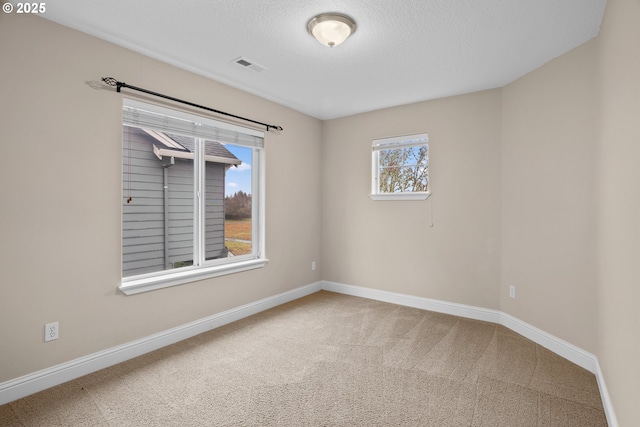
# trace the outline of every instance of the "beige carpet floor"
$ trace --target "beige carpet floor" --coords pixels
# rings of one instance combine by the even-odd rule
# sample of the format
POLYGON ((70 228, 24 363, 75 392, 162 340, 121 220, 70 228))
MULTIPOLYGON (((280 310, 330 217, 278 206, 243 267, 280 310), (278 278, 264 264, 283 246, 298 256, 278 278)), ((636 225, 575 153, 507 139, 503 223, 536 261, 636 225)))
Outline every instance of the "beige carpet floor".
POLYGON ((148 354, 1 406, 0 426, 361 426, 586 427, 607 425, 594 375, 502 326, 370 300, 322 291, 148 354))

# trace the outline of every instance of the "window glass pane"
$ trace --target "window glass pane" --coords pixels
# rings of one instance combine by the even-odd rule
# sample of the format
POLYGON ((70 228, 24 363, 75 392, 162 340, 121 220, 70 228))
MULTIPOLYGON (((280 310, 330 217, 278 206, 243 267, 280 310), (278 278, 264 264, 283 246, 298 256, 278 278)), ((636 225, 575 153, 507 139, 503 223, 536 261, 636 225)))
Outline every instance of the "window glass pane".
POLYGON ((225 180, 224 219, 224 242, 229 256, 237 256, 250 254, 254 253, 253 236, 253 201, 252 197, 255 192, 253 188, 253 148, 228 144, 223 147, 238 160, 238 164, 228 165, 225 180))
POLYGON ((418 147, 405 148, 406 167, 404 175, 404 180, 407 184, 407 191, 417 192, 422 191, 427 191, 428 178, 427 157, 427 146, 420 146, 418 147))
POLYGON ((428 147, 426 144, 419 146, 413 146, 391 149, 384 149, 378 150, 377 154, 378 170, 378 193, 428 192, 428 147))
POLYGON ((193 138, 183 138, 130 126, 124 126, 123 139, 123 270, 121 274, 125 277, 193 265, 194 255, 194 191, 193 138), (173 156, 165 154, 173 151, 173 156))

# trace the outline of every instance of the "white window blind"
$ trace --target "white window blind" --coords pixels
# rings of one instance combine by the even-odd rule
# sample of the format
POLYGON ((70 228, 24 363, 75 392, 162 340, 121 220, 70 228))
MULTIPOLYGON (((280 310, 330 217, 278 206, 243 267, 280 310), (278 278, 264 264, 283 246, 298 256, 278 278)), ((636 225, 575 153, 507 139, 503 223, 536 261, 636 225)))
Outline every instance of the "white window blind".
POLYGON ((133 100, 125 99, 123 109, 123 122, 126 124, 148 129, 210 140, 224 144, 232 144, 252 147, 263 148, 263 141, 264 133, 260 131, 214 120, 210 118, 198 116, 195 122, 192 114, 182 114, 178 111, 141 103, 133 100))
POLYGON ((372 144, 372 148, 374 151, 394 149, 413 147, 415 146, 424 145, 429 142, 428 134, 424 133, 425 134, 420 134, 405 136, 393 137, 373 140, 372 144))

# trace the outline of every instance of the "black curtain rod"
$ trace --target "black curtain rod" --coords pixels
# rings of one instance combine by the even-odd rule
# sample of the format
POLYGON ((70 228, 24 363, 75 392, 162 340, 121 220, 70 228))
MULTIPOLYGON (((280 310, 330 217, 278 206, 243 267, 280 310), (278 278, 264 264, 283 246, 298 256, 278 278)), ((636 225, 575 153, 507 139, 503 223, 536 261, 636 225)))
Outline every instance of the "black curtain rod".
POLYGON ((281 131, 284 129, 280 126, 272 125, 260 122, 250 119, 229 113, 217 110, 204 106, 169 96, 145 89, 127 84, 119 81, 112 77, 103 77, 102 81, 108 85, 116 88, 117 92, 121 92, 121 88, 126 88, 142 92, 148 94, 184 104, 216 113, 260 125, 265 126, 268 132, 271 128, 277 131, 281 131))

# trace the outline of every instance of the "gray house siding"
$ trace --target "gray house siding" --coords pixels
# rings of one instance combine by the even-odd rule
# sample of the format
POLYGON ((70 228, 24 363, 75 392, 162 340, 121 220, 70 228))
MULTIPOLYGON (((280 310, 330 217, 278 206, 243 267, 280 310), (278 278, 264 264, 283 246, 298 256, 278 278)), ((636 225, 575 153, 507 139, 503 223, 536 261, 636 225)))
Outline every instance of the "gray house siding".
POLYGON ((205 178, 206 182, 205 186, 206 190, 205 227, 205 244, 206 258, 209 259, 227 255, 224 245, 224 220, 225 216, 224 209, 224 197, 225 175, 226 170, 225 165, 218 163, 213 163, 207 162, 207 165, 205 178))
MULTIPOLYGON (((169 158, 160 159, 154 154, 153 147, 154 139, 138 128, 125 126, 123 150, 123 261, 122 273, 125 277, 173 268, 177 262, 189 263, 194 259, 193 254, 194 181, 193 160, 176 158, 169 167, 169 158), (166 178, 168 199, 165 206, 165 180, 166 178), (126 202, 130 194, 131 202, 126 202)), ((206 258, 211 259, 227 255, 224 245, 224 194, 225 164, 206 162, 206 181, 205 244, 206 258)))

